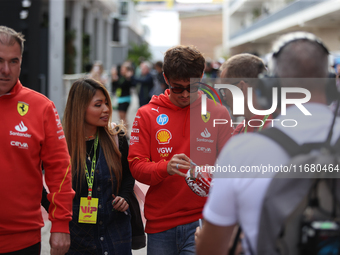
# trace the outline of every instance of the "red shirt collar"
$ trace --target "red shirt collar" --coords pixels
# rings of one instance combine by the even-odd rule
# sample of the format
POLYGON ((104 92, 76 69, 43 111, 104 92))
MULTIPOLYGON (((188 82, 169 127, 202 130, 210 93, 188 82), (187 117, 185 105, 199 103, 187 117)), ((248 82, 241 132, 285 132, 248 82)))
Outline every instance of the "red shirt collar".
POLYGON ((18 78, 17 82, 8 93, 7 93, 2 96, 7 96, 11 97, 16 95, 22 88, 23 87, 19 79, 18 78))

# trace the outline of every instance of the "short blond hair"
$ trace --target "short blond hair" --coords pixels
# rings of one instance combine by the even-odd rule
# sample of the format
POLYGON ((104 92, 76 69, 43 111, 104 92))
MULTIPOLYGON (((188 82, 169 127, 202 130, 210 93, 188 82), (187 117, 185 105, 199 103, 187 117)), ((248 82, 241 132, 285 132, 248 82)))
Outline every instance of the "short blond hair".
POLYGON ((241 53, 243 54, 238 54, 231 57, 226 61, 224 62, 220 68, 221 72, 226 71, 224 74, 225 77, 220 77, 223 78, 258 78, 259 74, 266 70, 265 65, 262 59, 254 55, 246 53, 241 53))

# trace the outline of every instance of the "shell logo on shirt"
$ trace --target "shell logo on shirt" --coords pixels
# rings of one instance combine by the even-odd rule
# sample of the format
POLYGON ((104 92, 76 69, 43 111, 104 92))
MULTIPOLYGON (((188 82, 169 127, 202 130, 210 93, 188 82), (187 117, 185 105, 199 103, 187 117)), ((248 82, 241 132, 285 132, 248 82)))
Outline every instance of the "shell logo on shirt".
POLYGON ((25 103, 26 102, 21 102, 19 101, 17 105, 17 110, 20 115, 23 116, 26 114, 27 114, 27 113, 29 109, 29 104, 25 103))
POLYGON ((161 129, 157 131, 156 136, 156 140, 157 140, 159 144, 169 144, 170 140, 172 139, 172 135, 169 130, 165 129, 161 129))

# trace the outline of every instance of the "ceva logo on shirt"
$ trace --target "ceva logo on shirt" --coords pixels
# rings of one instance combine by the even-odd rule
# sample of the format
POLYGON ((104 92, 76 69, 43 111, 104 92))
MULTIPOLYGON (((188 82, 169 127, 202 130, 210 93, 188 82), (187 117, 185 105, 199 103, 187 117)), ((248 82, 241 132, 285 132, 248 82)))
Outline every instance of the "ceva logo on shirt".
POLYGON ((169 119, 167 115, 165 114, 162 114, 158 115, 158 116, 156 120, 159 125, 164 125, 168 123, 169 119))

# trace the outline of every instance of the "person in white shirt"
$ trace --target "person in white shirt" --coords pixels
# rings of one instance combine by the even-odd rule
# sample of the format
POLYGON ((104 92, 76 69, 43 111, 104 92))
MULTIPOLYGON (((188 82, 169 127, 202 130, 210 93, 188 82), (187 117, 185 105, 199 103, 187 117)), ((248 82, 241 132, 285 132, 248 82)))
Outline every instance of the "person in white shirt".
MULTIPOLYGON (((246 254, 257 254, 257 242, 259 222, 264 195, 272 179, 268 178, 249 178, 254 176, 246 173, 241 176, 246 178, 228 178, 227 174, 214 174, 214 184, 204 209, 204 223, 202 229, 196 233, 197 255, 206 254, 226 254, 235 224, 240 224, 244 233, 243 246, 246 254)), ((286 78, 328 78, 328 51, 322 43, 311 34, 307 33, 293 33, 285 36, 280 40, 281 45, 273 55, 273 72, 275 77, 286 78)), ((304 83, 297 86, 310 90, 311 96, 309 102, 303 105, 312 115, 304 115, 299 108, 294 105, 287 107, 287 115, 279 115, 276 119, 295 119, 298 123, 296 127, 285 128, 279 121, 275 121, 275 127, 281 130, 299 144, 310 142, 322 142, 326 140, 331 124, 334 113, 327 107, 326 102, 325 84, 317 84, 318 79, 314 79, 308 84, 304 83)), ((238 171, 243 166, 252 166, 269 165, 276 166, 285 165, 290 159, 286 151, 278 144, 269 138, 257 133, 248 133, 235 136, 225 145, 216 162, 215 166, 235 166, 238 171)), ((335 124, 332 142, 334 143, 340 134, 340 122, 335 124)), ((292 94, 291 96, 297 98, 299 94, 292 94)), ((282 84, 283 88, 288 84, 282 84)))

